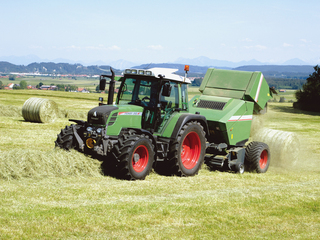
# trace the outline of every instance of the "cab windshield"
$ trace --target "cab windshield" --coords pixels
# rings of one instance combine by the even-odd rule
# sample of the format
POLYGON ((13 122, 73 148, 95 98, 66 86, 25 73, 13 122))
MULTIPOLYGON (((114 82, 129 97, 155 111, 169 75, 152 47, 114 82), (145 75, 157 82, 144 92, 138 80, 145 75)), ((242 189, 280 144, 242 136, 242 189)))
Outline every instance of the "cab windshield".
POLYGON ((152 80, 145 78, 140 78, 138 77, 134 78, 128 77, 123 80, 121 85, 119 94, 118 95, 118 104, 132 104, 145 107, 155 108, 157 102, 159 85, 159 81, 152 80))

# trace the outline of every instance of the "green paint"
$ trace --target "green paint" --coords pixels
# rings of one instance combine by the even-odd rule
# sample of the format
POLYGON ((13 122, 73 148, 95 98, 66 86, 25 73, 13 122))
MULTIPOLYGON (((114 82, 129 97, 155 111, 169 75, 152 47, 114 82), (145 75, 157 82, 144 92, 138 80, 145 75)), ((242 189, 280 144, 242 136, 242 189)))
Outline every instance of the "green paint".
POLYGON ((143 107, 138 106, 134 105, 119 105, 117 106, 119 109, 112 111, 108 119, 107 124, 107 126, 110 121, 111 117, 114 113, 118 113, 117 116, 116 120, 113 125, 107 127, 107 135, 113 136, 117 136, 119 135, 122 128, 137 128, 141 129, 141 121, 142 117, 143 107))

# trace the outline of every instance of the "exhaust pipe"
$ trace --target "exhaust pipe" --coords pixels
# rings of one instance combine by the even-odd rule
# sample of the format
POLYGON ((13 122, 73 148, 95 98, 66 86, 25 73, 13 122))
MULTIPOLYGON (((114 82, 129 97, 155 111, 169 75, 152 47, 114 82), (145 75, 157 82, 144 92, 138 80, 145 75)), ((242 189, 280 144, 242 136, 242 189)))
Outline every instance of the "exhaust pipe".
POLYGON ((105 78, 107 78, 111 79, 109 83, 108 82, 109 86, 108 100, 107 104, 109 105, 113 105, 114 94, 115 84, 115 74, 112 68, 110 66, 111 75, 100 75, 100 85, 99 89, 100 91, 104 91, 107 83, 105 78))

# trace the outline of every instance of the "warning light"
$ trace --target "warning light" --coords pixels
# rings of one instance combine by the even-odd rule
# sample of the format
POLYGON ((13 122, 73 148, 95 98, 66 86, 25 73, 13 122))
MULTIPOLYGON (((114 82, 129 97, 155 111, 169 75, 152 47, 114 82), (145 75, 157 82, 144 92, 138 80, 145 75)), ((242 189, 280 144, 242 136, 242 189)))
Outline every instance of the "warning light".
POLYGON ((184 70, 184 71, 188 72, 189 70, 189 65, 185 65, 184 70))

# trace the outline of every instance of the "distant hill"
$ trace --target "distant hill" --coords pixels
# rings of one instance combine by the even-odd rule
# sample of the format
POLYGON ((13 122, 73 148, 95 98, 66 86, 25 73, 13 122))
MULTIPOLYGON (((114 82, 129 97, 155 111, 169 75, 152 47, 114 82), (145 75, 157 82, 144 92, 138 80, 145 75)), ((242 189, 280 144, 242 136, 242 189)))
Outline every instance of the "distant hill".
MULTIPOLYGON (((47 62, 37 63, 32 63, 26 66, 22 65, 15 65, 8 62, 0 62, 0 72, 5 73, 15 72, 16 73, 33 73, 35 72, 43 74, 89 74, 96 75, 103 74, 109 71, 110 67, 105 65, 103 66, 84 66, 80 64, 58 63, 47 62)), ((120 74, 121 72, 120 70, 114 69, 116 74, 120 74)))
MULTIPOLYGON (((100 65, 84 66, 80 64, 58 63, 49 62, 33 63, 26 65, 18 65, 12 64, 8 62, 0 62, 0 72, 5 73, 9 73, 13 72, 20 73, 29 73, 36 72, 44 74, 89 74, 96 75, 103 74, 108 72, 111 66, 105 65, 100 65)), ((312 65, 250 65, 248 66, 244 66, 233 68, 234 70, 249 71, 260 71, 267 77, 294 78, 306 79, 314 70, 312 65)), ((156 64, 144 64, 137 66, 131 68, 137 68, 144 69, 157 67, 178 69, 177 73, 183 75, 184 75, 184 64, 170 63, 160 63, 156 64)), ((209 68, 204 66, 190 65, 190 70, 188 74, 189 77, 203 77, 208 69, 209 68)), ((113 68, 116 74, 121 74, 122 71, 116 68, 113 68)), ((220 67, 215 68, 222 69, 230 69, 232 68, 220 67)))
POLYGON ((261 65, 259 66, 243 66, 235 68, 234 69, 234 70, 245 71, 260 71, 266 76, 272 77, 293 78, 306 78, 311 74, 314 72, 314 66, 306 65, 261 65))
POLYGON ((235 62, 223 60, 211 59, 207 57, 203 56, 202 56, 195 58, 191 59, 187 58, 179 58, 173 63, 183 64, 187 64, 199 66, 213 67, 213 66, 217 67, 221 67, 236 68, 241 66, 264 65, 308 65, 312 64, 297 58, 291 59, 284 62, 273 63, 263 62, 258 61, 254 59, 248 60, 250 61, 245 61, 235 62))
MULTIPOLYGON (((270 77, 293 78, 306 78, 314 71, 313 66, 305 65, 251 65, 247 66, 243 66, 235 68, 232 68, 232 70, 247 71, 261 71, 265 76, 270 77)), ((141 68, 141 69, 157 67, 172 68, 179 69, 177 73, 180 74, 184 74, 184 64, 168 63, 162 63, 158 64, 145 64, 133 67, 136 68, 141 68)), ((190 65, 190 69, 189 76, 204 76, 208 68, 209 67, 204 67, 200 66, 190 65)), ((221 67, 214 67, 220 69, 227 69, 231 70, 231 68, 221 67)))
POLYGON ((201 56, 196 58, 191 59, 187 58, 181 58, 177 59, 174 63, 184 64, 188 64, 193 65, 207 67, 211 67, 222 68, 220 67, 227 68, 233 68, 245 65, 261 65, 265 64, 254 59, 247 61, 234 62, 223 60, 211 59, 207 57, 203 56, 201 56))

